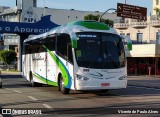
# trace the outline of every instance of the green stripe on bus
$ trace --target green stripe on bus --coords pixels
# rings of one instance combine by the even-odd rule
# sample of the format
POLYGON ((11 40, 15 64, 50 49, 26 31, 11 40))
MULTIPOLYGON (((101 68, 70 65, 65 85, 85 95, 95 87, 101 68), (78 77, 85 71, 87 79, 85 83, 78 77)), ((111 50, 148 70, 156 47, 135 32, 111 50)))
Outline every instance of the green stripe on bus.
POLYGON ((64 81, 64 85, 66 88, 70 88, 71 86, 71 78, 65 67, 58 57, 55 55, 47 48, 43 45, 44 48, 48 51, 50 55, 54 60, 59 68, 60 68, 64 81))
POLYGON ((49 85, 58 86, 58 83, 48 80, 45 78, 37 74, 34 74, 33 72, 33 76, 37 78, 43 82, 49 84, 49 85))

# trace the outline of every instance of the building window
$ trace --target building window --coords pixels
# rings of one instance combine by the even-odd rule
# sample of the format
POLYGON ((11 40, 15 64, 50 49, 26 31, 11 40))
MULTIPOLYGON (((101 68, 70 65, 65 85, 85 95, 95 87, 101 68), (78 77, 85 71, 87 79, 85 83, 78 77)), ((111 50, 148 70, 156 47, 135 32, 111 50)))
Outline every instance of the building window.
POLYGON ((143 37, 143 33, 137 33, 137 42, 139 43, 140 42, 141 44, 143 37))
POLYGON ((125 33, 120 33, 121 39, 122 37, 122 41, 125 45, 126 44, 125 37, 125 33))
POLYGON ((37 7, 37 0, 33 0, 33 7, 37 7))
POLYGON ((156 42, 160 42, 160 32, 156 32, 156 42))
POLYGON ((159 0, 156 0, 156 5, 159 5, 159 0))
POLYGON ((130 37, 130 33, 127 33, 126 36, 130 37))
POLYGON ((120 33, 121 36, 125 36, 125 33, 120 33))

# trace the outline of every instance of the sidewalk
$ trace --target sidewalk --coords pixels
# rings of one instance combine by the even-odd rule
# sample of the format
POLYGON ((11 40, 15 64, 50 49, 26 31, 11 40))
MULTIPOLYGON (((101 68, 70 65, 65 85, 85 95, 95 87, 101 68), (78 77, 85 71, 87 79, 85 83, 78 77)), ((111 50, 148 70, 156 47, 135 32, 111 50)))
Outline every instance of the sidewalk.
POLYGON ((5 74, 12 75, 21 75, 21 72, 13 71, 1 71, 2 75, 7 75, 5 74))
POLYGON ((160 90, 160 76, 153 76, 155 75, 151 76, 146 76, 148 75, 144 76, 128 76, 128 86, 137 86, 151 88, 159 88, 160 90))

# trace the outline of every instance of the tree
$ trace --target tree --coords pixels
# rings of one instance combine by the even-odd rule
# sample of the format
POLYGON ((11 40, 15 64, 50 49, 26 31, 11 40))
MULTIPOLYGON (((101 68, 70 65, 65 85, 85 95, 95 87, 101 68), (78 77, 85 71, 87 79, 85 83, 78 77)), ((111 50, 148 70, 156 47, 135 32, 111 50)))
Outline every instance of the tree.
POLYGON ((103 19, 104 21, 103 20, 104 23, 110 25, 108 26, 113 27, 114 22, 111 20, 107 19, 103 19))
POLYGON ((0 59, 4 64, 5 62, 9 68, 8 64, 9 65, 10 64, 15 60, 16 60, 16 53, 14 51, 10 50, 2 50, 4 51, 0 51, 0 59))
POLYGON ((98 20, 100 16, 101 15, 95 15, 89 14, 85 16, 84 15, 84 20, 93 20, 98 21, 98 20))
MULTIPOLYGON (((89 14, 85 16, 84 15, 84 20, 93 20, 98 21, 98 20, 100 16, 101 15, 95 15, 89 14)), ((101 22, 103 22, 111 27, 113 27, 114 22, 112 20, 106 19, 101 18, 101 22)))

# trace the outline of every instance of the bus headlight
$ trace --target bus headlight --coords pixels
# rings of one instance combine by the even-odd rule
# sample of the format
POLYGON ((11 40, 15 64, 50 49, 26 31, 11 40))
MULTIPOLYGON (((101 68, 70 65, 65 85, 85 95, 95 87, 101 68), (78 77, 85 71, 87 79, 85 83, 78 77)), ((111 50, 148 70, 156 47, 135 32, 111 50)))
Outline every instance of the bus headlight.
POLYGON ((81 75, 77 74, 76 75, 76 79, 79 80, 87 81, 90 80, 90 79, 81 75))
POLYGON ((121 80, 126 80, 127 78, 127 76, 123 76, 117 79, 121 80))

